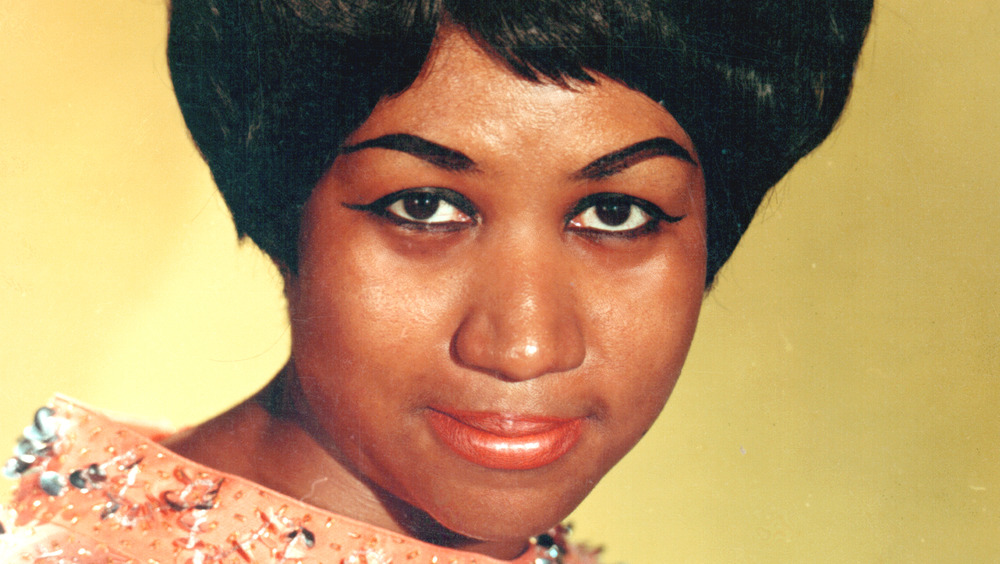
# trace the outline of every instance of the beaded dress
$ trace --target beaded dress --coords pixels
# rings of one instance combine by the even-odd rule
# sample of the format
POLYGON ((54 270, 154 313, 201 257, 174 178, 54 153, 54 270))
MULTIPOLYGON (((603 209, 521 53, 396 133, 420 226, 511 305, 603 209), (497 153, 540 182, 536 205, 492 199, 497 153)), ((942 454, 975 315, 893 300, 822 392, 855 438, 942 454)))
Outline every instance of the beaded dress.
POLYGON ((597 552, 567 545, 563 526, 533 539, 530 549, 513 561, 503 561, 473 553, 438 546, 315 508, 236 476, 221 473, 180 457, 157 443, 173 430, 122 422, 59 395, 37 413, 4 467, 4 473, 20 480, 9 509, 0 510, 0 563, 30 562, 48 564, 170 563, 433 564, 588 564, 597 562, 597 552))

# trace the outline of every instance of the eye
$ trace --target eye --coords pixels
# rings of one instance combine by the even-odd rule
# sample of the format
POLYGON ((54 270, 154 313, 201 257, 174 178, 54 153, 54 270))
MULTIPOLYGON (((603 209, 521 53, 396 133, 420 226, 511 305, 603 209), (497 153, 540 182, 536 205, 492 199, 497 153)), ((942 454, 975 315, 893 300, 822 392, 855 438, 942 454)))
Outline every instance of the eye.
POLYGON ((576 204, 567 216, 567 226, 572 230, 590 234, 626 237, 632 237, 655 231, 661 221, 671 223, 679 221, 684 217, 670 216, 663 212, 660 208, 648 201, 619 193, 597 193, 586 197, 576 204))
POLYGON ((427 187, 398 191, 382 197, 368 204, 344 204, 347 208, 367 212, 406 227, 431 230, 454 230, 476 223, 477 213, 474 206, 461 194, 448 189, 427 187))
POLYGON ((627 202, 616 202, 612 201, 596 204, 589 207, 570 221, 570 225, 575 228, 615 232, 634 230, 643 226, 651 220, 650 215, 634 204, 627 202))

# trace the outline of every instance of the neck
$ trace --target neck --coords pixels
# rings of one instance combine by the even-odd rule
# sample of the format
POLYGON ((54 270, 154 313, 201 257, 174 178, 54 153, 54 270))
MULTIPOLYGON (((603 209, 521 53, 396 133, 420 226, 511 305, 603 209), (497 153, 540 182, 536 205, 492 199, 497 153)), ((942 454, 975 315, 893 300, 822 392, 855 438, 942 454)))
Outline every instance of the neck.
POLYGON ((483 541, 466 537, 445 528, 424 512, 369 481, 341 459, 332 444, 318 428, 299 387, 295 385, 294 370, 290 362, 263 390, 228 411, 195 427, 170 437, 163 444, 180 455, 215 469, 242 477, 325 510, 448 548, 458 548, 502 559, 514 559, 526 549, 528 542, 483 541))

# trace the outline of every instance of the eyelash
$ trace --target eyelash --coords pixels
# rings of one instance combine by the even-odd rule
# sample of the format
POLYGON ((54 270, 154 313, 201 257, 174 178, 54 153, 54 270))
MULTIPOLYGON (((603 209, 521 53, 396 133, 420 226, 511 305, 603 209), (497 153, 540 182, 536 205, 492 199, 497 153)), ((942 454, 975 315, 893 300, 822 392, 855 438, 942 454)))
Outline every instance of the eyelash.
POLYGON ((473 204, 466 198, 460 194, 448 189, 429 187, 408 189, 391 193, 367 204, 344 204, 346 208, 366 212, 406 228, 427 231, 456 231, 478 222, 479 215, 473 204), (469 221, 449 222, 428 222, 405 218, 389 209, 396 204, 402 202, 408 197, 425 196, 445 202, 469 218, 469 221))
MULTIPOLYGON (((366 212, 405 228, 423 231, 456 231, 478 223, 480 216, 473 203, 457 192, 448 189, 432 187, 423 187, 393 192, 367 204, 343 204, 350 209, 366 212), (420 196, 446 203, 467 217, 468 221, 450 221, 430 222, 406 218, 390 208, 404 203, 405 198, 420 196)), ((680 221, 685 216, 670 216, 649 201, 618 193, 603 192, 588 195, 579 201, 565 216, 564 220, 568 229, 585 236, 603 238, 607 237, 630 239, 657 231, 661 222, 674 223, 680 221), (575 220, 593 208, 600 206, 628 206, 628 216, 614 226, 626 223, 633 217, 635 207, 648 217, 640 226, 621 230, 593 228, 574 224, 575 220)), ((424 219, 429 219, 438 214, 440 204, 431 210, 431 215, 424 219)), ((592 214, 600 221, 599 213, 596 209, 592 214)), ((404 208, 403 213, 411 214, 404 208)))
MULTIPOLYGON (((657 206, 649 201, 619 193, 603 192, 589 195, 580 200, 565 216, 565 223, 572 230, 583 235, 593 237, 634 238, 658 231, 661 222, 675 223, 681 220, 686 216, 672 216, 665 213, 657 206), (638 226, 633 228, 620 230, 589 228, 581 225, 577 226, 573 225, 575 219, 582 216, 586 212, 601 205, 608 206, 616 205, 620 206, 627 205, 628 216, 617 224, 629 223, 633 213, 633 208, 637 208, 649 218, 638 226)), ((595 218, 601 212, 594 210, 595 218)))

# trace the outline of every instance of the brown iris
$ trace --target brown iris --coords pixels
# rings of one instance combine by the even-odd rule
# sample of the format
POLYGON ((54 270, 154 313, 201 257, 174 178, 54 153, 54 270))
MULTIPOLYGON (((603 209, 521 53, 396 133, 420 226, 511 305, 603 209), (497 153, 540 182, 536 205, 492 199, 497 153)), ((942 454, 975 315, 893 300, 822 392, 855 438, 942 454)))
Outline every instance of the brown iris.
POLYGON ((595 212, 598 219, 605 224, 611 226, 617 226, 623 224, 630 216, 632 204, 628 202, 608 202, 595 205, 595 212))
POLYGON ((438 209, 440 204, 440 199, 437 195, 422 193, 418 193, 406 195, 403 199, 403 206, 406 213, 415 220, 425 220, 433 216, 438 209))

